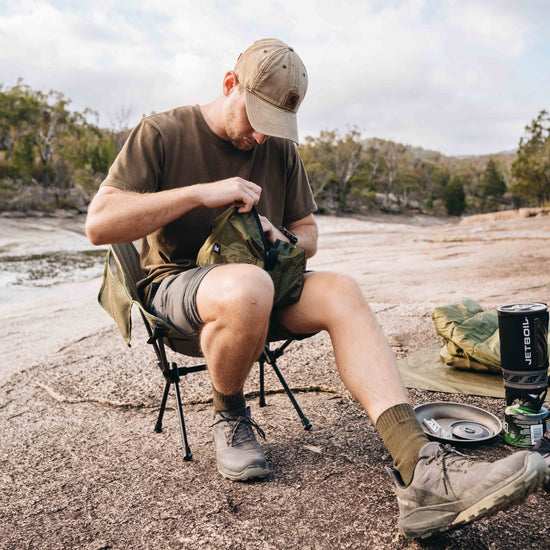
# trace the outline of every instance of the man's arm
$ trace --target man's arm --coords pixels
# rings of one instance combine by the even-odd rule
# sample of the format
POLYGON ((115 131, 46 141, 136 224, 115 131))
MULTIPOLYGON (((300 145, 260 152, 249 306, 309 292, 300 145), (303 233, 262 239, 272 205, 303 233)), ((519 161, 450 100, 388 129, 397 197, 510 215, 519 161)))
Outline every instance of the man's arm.
POLYGON ((306 217, 289 224, 288 229, 298 237, 297 245, 305 250, 307 258, 310 258, 316 254, 318 243, 318 226, 312 213, 306 217))
POLYGON ((147 236, 198 206, 216 208, 234 203, 240 206, 239 212, 249 211, 259 200, 261 188, 253 183, 238 177, 234 177, 216 182, 196 185, 152 193, 137 193, 123 190, 107 185, 101 187, 89 206, 86 222, 86 232, 89 239, 94 245, 128 242, 147 236))
MULTIPOLYGON (((288 229, 295 234, 298 239, 296 246, 305 249, 307 258, 311 258, 317 251, 318 231, 316 222, 312 214, 311 214, 288 225, 288 229)), ((273 244, 277 239, 289 242, 289 239, 280 232, 279 229, 272 225, 270 221, 265 216, 260 216, 262 227, 267 236, 268 240, 273 244)))

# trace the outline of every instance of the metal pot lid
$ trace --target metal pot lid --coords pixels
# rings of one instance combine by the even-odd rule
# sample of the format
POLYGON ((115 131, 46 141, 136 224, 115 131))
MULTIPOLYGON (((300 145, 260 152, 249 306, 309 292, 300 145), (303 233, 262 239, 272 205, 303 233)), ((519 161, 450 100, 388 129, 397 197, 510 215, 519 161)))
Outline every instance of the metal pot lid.
POLYGON ((520 315, 528 313, 534 313, 543 312, 547 310, 547 305, 544 303, 537 302, 533 303, 513 304, 501 306, 497 308, 497 312, 506 314, 511 315, 520 315))
POLYGON ((465 404, 449 402, 435 402, 418 405, 414 409, 415 413, 421 424, 425 433, 430 439, 460 445, 471 445, 490 440, 499 435, 502 430, 502 423, 495 415, 478 407, 465 404))

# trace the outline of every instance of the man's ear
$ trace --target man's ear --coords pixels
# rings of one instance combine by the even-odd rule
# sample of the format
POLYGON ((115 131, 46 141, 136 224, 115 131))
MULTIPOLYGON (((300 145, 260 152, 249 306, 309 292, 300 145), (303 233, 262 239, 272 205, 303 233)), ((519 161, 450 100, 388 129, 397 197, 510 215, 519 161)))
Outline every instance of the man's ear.
POLYGON ((228 71, 225 76, 223 82, 223 92, 225 96, 228 96, 232 89, 236 87, 238 83, 238 79, 236 73, 233 71, 228 71))

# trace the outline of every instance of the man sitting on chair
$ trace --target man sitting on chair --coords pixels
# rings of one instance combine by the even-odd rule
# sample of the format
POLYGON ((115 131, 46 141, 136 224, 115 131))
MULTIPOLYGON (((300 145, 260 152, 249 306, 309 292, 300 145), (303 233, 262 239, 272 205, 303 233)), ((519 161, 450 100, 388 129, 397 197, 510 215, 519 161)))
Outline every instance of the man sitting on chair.
POLYGON ((530 494, 547 474, 547 466, 539 455, 524 451, 491 464, 472 462, 427 439, 413 411, 386 339, 355 281, 346 275, 327 272, 307 272, 300 301, 272 313, 274 287, 270 276, 261 268, 246 264, 195 266, 196 255, 211 230, 211 221, 233 203, 244 213, 256 205, 268 241, 294 239, 310 258, 317 250, 316 207, 296 145, 298 141, 296 114, 308 88, 305 66, 292 48, 276 39, 259 40, 239 56, 236 67, 224 75, 221 94, 209 104, 177 108, 144 118, 132 132, 89 207, 86 228, 89 239, 95 245, 141 240, 141 262, 147 276, 139 285, 148 308, 190 338, 199 339, 213 387, 215 417, 213 427, 218 469, 223 476, 238 481, 267 476, 269 468, 252 428, 256 426, 244 401, 243 386, 252 366, 263 350, 271 318, 291 334, 304 335, 326 330, 330 335, 341 380, 373 420, 394 461, 393 479, 400 506, 400 530, 408 537, 423 537, 494 512, 530 494))

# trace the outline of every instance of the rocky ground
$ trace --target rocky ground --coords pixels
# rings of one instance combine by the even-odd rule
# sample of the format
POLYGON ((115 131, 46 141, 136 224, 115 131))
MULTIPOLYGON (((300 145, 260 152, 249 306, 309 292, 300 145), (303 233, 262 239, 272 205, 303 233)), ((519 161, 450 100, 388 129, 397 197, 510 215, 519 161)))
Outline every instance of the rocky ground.
MULTIPOLYGON (((94 285, 86 282, 79 295, 66 293, 61 315, 58 296, 39 302, 39 321, 30 321, 31 329, 22 320, 14 306, 0 308, 4 327, 19 327, 14 332, 27 341, 33 333, 40 333, 39 344, 34 347, 26 345, 18 358, 21 367, 0 383, 0 549, 139 548, 306 549, 393 549, 393 548, 518 549, 518 548, 550 548, 550 496, 542 492, 532 495, 520 507, 423 542, 408 542, 397 533, 397 504, 384 466, 392 463, 369 419, 338 380, 328 337, 324 334, 293 344, 281 361, 281 368, 314 428, 306 433, 273 374, 267 373, 267 407, 260 409, 257 398, 258 379, 256 370, 245 387, 254 417, 266 432, 267 441, 263 444, 273 472, 265 482, 237 484, 224 480, 217 473, 210 439, 211 405, 206 373, 190 375, 183 382, 184 411, 194 458, 193 462, 182 462, 178 424, 173 407, 166 414, 163 433, 152 431, 163 383, 136 317, 134 346, 127 349, 105 313, 105 321, 95 321, 98 308, 90 294, 94 285), (73 321, 60 323, 60 315, 73 321)), ((320 218, 320 253, 309 263, 311 268, 351 272, 359 281, 399 359, 438 342, 431 319, 432 309, 468 296, 489 310, 503 304, 550 300, 550 216, 512 218, 507 220, 478 219, 472 223, 451 223, 429 218, 380 217, 367 220, 320 218)), ((411 402, 446 400, 476 404, 503 417, 503 400, 411 390, 411 402)), ((499 440, 467 451, 477 458, 495 460, 516 451, 499 440)), ((14 329, 0 337, 2 350, 13 349, 14 329)), ((26 304, 32 319, 32 304, 26 304)))

